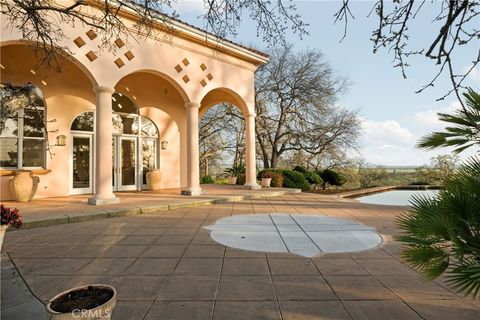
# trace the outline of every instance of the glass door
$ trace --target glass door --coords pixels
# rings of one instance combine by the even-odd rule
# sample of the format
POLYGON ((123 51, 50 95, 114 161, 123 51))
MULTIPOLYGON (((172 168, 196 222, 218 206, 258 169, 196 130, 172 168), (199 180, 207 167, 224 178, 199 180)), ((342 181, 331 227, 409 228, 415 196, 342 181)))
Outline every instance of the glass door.
POLYGON ((136 171, 137 165, 137 138, 133 137, 115 137, 113 147, 114 145, 113 164, 113 171, 114 175, 113 180, 114 186, 114 190, 118 191, 131 190, 137 190, 137 175, 136 171))
POLYGON ((72 137, 72 148, 71 177, 71 194, 79 194, 92 193, 93 178, 93 152, 92 135, 74 134, 72 137))

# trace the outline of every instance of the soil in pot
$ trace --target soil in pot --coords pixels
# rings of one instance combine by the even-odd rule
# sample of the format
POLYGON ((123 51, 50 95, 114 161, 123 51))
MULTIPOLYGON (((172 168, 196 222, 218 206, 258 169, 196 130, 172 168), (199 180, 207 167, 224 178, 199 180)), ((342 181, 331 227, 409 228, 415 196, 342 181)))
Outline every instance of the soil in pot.
POLYGON ((88 310, 93 309, 108 302, 113 296, 114 292, 107 288, 101 288, 90 286, 88 287, 68 292, 68 293, 61 296, 51 302, 50 308, 56 312, 65 313, 69 313, 75 310, 88 310))

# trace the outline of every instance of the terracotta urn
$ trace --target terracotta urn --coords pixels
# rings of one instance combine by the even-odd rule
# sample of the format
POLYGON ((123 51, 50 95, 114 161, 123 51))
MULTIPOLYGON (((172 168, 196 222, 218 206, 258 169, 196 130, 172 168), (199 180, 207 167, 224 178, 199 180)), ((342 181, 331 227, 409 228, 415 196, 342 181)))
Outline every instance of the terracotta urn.
POLYGON ((160 170, 159 169, 155 169, 155 170, 148 171, 146 175, 147 185, 148 189, 154 191, 159 190, 161 187, 161 180, 162 174, 160 170))
POLYGON ((269 188, 271 183, 272 178, 262 178, 261 181, 261 186, 267 188, 269 188))
POLYGON ((228 178, 229 184, 232 185, 236 185, 237 179, 237 177, 236 176, 232 176, 228 178))
POLYGON ((10 178, 10 188, 12 193, 15 197, 17 201, 24 202, 32 200, 37 190, 38 185, 40 181, 39 177, 33 175, 32 171, 28 170, 18 170, 13 177, 10 178))
MULTIPOLYGON (((63 292, 57 295, 50 300, 46 307, 50 320, 75 320, 79 319, 92 320, 110 320, 113 310, 116 305, 117 293, 114 287, 103 284, 92 284, 88 285, 77 287, 63 292), (107 295, 100 299, 104 299, 97 301, 99 305, 92 308, 86 308, 81 306, 81 302, 78 298, 78 292, 84 291, 91 292, 94 290, 104 290, 103 294, 107 293, 107 295), (55 309, 61 308, 66 309, 61 311, 55 309)), ((88 297, 99 297, 98 293, 97 295, 91 295, 88 297)))

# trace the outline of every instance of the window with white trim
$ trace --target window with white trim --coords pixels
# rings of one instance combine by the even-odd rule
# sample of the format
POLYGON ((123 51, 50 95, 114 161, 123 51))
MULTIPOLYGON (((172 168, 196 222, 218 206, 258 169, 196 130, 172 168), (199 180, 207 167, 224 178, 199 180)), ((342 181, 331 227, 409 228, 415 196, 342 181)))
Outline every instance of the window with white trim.
POLYGON ((2 84, 1 91, 1 96, 2 100, 0 108, 0 168, 7 169, 16 169, 45 168, 46 139, 45 126, 45 105, 42 92, 37 88, 30 84, 23 87, 17 87, 2 84))

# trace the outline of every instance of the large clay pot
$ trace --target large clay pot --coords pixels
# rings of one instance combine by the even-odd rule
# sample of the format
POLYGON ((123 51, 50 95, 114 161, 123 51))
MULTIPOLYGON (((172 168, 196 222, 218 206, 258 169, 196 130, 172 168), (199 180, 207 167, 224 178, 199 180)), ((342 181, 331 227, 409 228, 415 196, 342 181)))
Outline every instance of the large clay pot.
POLYGON ((148 189, 153 191, 158 190, 160 189, 161 185, 161 178, 162 174, 160 170, 159 169, 155 169, 155 170, 148 171, 146 175, 147 185, 148 189))
POLYGON ((228 178, 229 184, 232 185, 236 185, 237 179, 237 177, 236 176, 232 176, 228 178))
POLYGON ((272 178, 262 178, 261 181, 261 186, 267 188, 269 188, 271 183, 272 178))
POLYGON ((113 310, 116 305, 117 294, 116 290, 112 286, 101 284, 93 284, 89 285, 78 287, 65 291, 57 295, 50 300, 46 307, 50 320, 76 320, 80 319, 91 320, 111 320, 111 315, 113 310), (113 292, 113 296, 107 301, 103 304, 95 308, 86 310, 79 310, 77 309, 71 312, 65 313, 61 313, 56 311, 51 308, 53 302, 57 299, 74 291, 87 288, 89 286, 111 290, 113 292))
POLYGON ((13 177, 10 178, 10 188, 12 193, 15 197, 17 201, 24 202, 32 200, 37 190, 38 185, 40 181, 39 177, 33 175, 32 171, 28 170, 18 170, 13 177))

